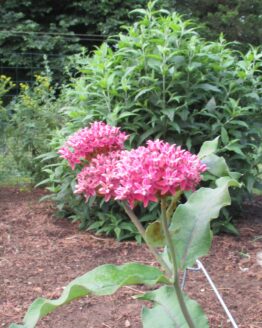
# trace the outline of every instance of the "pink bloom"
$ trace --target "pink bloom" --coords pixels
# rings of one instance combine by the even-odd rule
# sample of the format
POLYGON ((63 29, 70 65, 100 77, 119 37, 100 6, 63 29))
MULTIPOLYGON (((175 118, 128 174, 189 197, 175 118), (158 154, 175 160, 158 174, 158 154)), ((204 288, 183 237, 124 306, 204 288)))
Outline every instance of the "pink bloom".
POLYGON ((83 168, 81 172, 77 176, 77 183, 75 193, 80 194, 84 193, 86 200, 91 196, 99 195, 104 197, 106 201, 110 200, 113 197, 115 197, 115 191, 118 185, 118 180, 115 175, 115 171, 116 165, 121 155, 122 151, 113 151, 106 154, 100 154, 93 158, 87 166, 83 168))
POLYGON ((89 128, 85 128, 78 131, 71 136, 69 138, 63 147, 59 149, 58 153, 64 158, 67 159, 71 167, 74 169, 75 165, 81 163, 81 160, 89 160, 99 154, 106 153, 117 150, 123 149, 124 143, 128 137, 124 132, 120 132, 120 128, 114 127, 108 125, 103 122, 95 122, 91 124, 89 128))
POLYGON ((118 186, 115 191, 116 196, 115 199, 126 200, 132 208, 136 201, 141 201, 146 207, 150 201, 156 202, 160 196, 173 195, 179 190, 185 191, 188 190, 194 190, 196 186, 201 180, 200 174, 206 170, 206 166, 199 160, 197 156, 174 145, 158 140, 154 141, 148 141, 146 147, 140 147, 129 152, 123 152, 117 164, 116 175, 119 182, 118 186))
POLYGON ((160 196, 174 195, 179 190, 185 191, 194 189, 201 179, 201 173, 206 170, 206 166, 199 160, 197 156, 174 145, 158 140, 155 141, 148 141, 146 147, 142 147, 129 151, 117 151, 106 154, 99 155, 91 160, 90 164, 83 169, 77 177, 78 182, 77 185, 76 193, 84 193, 87 198, 93 195, 99 195, 105 197, 106 201, 113 199, 127 201, 132 208, 136 202, 143 202, 145 208, 150 201, 157 202, 160 196))

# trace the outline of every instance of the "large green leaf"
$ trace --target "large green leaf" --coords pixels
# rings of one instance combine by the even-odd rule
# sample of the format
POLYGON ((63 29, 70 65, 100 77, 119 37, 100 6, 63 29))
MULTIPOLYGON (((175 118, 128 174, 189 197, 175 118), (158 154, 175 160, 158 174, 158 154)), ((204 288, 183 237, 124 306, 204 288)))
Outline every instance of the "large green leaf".
MULTIPOLYGON (((159 289, 137 297, 141 299, 153 302, 154 304, 153 308, 149 308, 143 307, 142 314, 143 328, 187 328, 189 327, 182 314, 176 293, 174 287, 164 286, 159 289)), ((193 321, 196 325, 196 327, 207 328, 209 327, 208 321, 203 311, 198 303, 188 298, 184 293, 184 299, 193 321)))
POLYGON ((23 320, 24 324, 22 325, 11 324, 10 328, 33 328, 40 319, 53 311, 57 308, 75 299, 89 295, 95 295, 99 296, 106 295, 110 295, 116 292, 121 287, 126 285, 141 284, 153 285, 157 283, 169 283, 161 271, 154 267, 144 265, 135 263, 130 263, 119 266, 108 264, 98 267, 82 276, 75 279, 66 287, 61 296, 61 297, 55 300, 50 300, 43 298, 39 298, 34 301, 29 308, 23 320))
POLYGON ((216 153, 218 147, 218 143, 219 137, 218 137, 213 140, 204 142, 201 147, 199 152, 198 155, 199 158, 202 159, 212 154, 216 153))
POLYGON ((193 266, 197 258, 207 254, 211 245, 212 237, 212 233, 210 229, 210 221, 218 217, 221 208, 225 206, 230 205, 231 201, 228 189, 229 186, 239 187, 239 183, 235 180, 228 177, 224 177, 217 180, 217 188, 213 189, 209 188, 202 188, 191 194, 187 202, 178 206, 178 207, 172 218, 171 224, 169 229, 172 236, 173 241, 175 245, 178 264, 181 269, 184 269, 189 266, 193 266))
POLYGON ((230 175, 230 171, 226 162, 225 159, 214 154, 211 154, 203 158, 202 162, 205 164, 206 164, 208 172, 212 174, 217 177, 227 176, 230 175))

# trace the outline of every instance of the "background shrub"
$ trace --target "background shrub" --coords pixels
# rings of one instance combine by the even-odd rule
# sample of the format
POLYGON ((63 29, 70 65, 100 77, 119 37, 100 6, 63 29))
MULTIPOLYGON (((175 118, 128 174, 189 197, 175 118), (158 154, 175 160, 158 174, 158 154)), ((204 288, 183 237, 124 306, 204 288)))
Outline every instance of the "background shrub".
POLYGON ((10 151, 14 160, 19 168, 21 172, 31 177, 34 181, 38 181, 44 177, 41 162, 36 158, 41 154, 48 152, 50 149, 51 132, 61 127, 61 117, 58 110, 59 106, 59 102, 56 98, 56 90, 51 84, 51 77, 43 75, 35 75, 36 79, 34 85, 30 88, 28 84, 20 83, 21 93, 5 108, 9 113, 8 124, 8 128, 5 134, 7 138, 6 144, 10 151))
MULTIPOLYGON (((134 147, 143 143, 149 138, 159 138, 182 145, 191 151, 197 153, 202 143, 221 135, 219 154, 225 157, 231 169, 242 174, 241 180, 246 186, 235 195, 235 205, 241 205, 243 193, 251 192, 257 181, 261 159, 261 91, 262 81, 261 76, 262 56, 258 49, 251 48, 245 55, 230 49, 230 45, 221 37, 217 42, 208 42, 200 37, 194 24, 188 20, 184 20, 176 13, 169 14, 163 11, 155 11, 152 7, 147 11, 140 9, 132 13, 142 17, 138 23, 126 28, 125 33, 120 34, 113 48, 104 42, 90 57, 84 54, 75 57, 75 66, 79 73, 64 90, 62 101, 65 105, 62 111, 66 122, 62 130, 54 138, 53 146, 55 150, 69 134, 95 120, 103 120, 110 124, 119 126, 130 134, 130 146, 134 147)), ((49 172, 49 189, 54 192, 53 197, 58 203, 60 208, 77 217, 84 216, 65 200, 72 198, 74 175, 65 165, 63 161, 58 161, 55 167, 46 167, 49 172)), ((55 152, 45 156, 55 156, 55 152)), ((115 216, 117 211, 112 210, 115 216)))
MULTIPOLYGON (((65 0, 61 2, 48 0, 44 1, 26 0, 2 0, 0 10, 1 21, 0 26, 0 65, 5 66, 9 75, 11 67, 23 68, 22 75, 31 74, 32 67, 39 66, 43 53, 49 57, 51 68, 56 69, 56 77, 63 77, 63 57, 77 53, 83 45, 89 49, 93 49, 95 45, 99 45, 109 35, 117 33, 122 25, 129 24, 134 21, 134 16, 128 15, 129 11, 138 8, 145 7, 148 1, 142 0, 123 1, 119 0, 65 0), (59 57, 53 55, 59 53, 59 57)), ((196 19, 205 27, 201 30, 201 34, 213 40, 217 38, 222 31, 228 40, 234 40, 260 46, 262 39, 262 4, 260 0, 245 1, 241 0, 225 0, 221 1, 205 0, 158 0, 156 6, 174 10, 196 19)), ((242 44, 239 48, 246 49, 248 45, 242 44)), ((12 69, 14 79, 16 74, 12 69)))

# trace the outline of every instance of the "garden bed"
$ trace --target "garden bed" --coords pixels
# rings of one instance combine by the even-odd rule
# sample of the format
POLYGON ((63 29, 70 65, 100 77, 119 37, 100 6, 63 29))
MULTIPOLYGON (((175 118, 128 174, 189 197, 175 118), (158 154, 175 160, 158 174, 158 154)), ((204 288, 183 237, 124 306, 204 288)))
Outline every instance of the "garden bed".
MULTIPOLYGON (((30 303, 36 298, 42 296, 50 298, 58 297, 66 284, 76 277, 104 263, 110 263, 119 264, 132 261, 155 265, 154 260, 145 247, 138 245, 134 242, 118 242, 110 238, 106 238, 79 231, 77 226, 63 219, 56 220, 53 216, 54 210, 50 202, 41 203, 37 202, 43 191, 23 191, 13 188, 1 188, 0 196, 0 327, 7 327, 12 322, 20 323, 30 303)), ((262 267, 257 262, 256 257, 258 252, 262 252, 262 197, 246 205, 238 226, 241 234, 239 238, 228 235, 215 236, 211 253, 203 262, 236 320, 240 328, 262 328, 262 267)), ((44 328, 52 327, 59 328, 104 328, 120 328, 127 327, 140 328, 140 313, 142 302, 132 299, 132 295, 139 294, 144 288, 135 286, 123 288, 113 296, 85 298, 63 307, 41 321, 37 327, 44 328)), ((212 328, 232 327, 201 272, 190 272, 185 288, 192 297, 200 302, 208 316, 212 328)))

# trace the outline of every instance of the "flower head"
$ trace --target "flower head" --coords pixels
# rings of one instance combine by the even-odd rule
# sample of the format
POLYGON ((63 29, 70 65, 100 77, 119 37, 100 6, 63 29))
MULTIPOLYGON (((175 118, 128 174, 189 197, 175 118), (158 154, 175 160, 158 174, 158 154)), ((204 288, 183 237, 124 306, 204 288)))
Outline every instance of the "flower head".
POLYGON ((160 196, 173 195, 178 191, 194 190, 196 186, 201 180, 201 173, 206 170, 206 166, 202 164, 198 157, 192 154, 188 151, 183 150, 175 145, 171 145, 163 141, 158 140, 154 141, 148 141, 146 147, 139 147, 129 152, 123 152, 117 164, 117 176, 119 184, 115 192, 116 195, 115 199, 124 200, 128 202, 133 208, 135 201, 141 201, 146 207, 150 201, 157 202, 160 196))
POLYGON ((120 150, 124 148, 124 143, 128 137, 125 133, 120 131, 120 128, 114 127, 108 125, 103 122, 93 122, 89 128, 85 128, 78 131, 74 134, 68 139, 63 147, 59 149, 58 153, 64 158, 67 159, 71 167, 74 169, 75 165, 81 163, 82 159, 90 160, 99 154, 107 153, 111 151, 120 150))
POLYGON ((157 202, 160 197, 174 194, 178 191, 194 190, 196 186, 201 180, 200 174, 206 170, 206 166, 202 164, 197 156, 174 145, 158 140, 154 141, 148 141, 146 147, 139 147, 130 151, 125 151, 111 152, 107 154, 99 155, 91 161, 89 165, 84 168, 77 178, 78 182, 76 192, 79 193, 84 193, 87 198, 93 195, 97 195, 104 196, 106 201, 112 198, 118 200, 126 200, 132 208, 136 202, 143 202, 145 208, 150 201, 157 202))
POLYGON ((98 155, 90 161, 89 165, 85 166, 82 170, 77 176, 77 182, 76 186, 75 193, 80 194, 84 193, 86 200, 91 196, 99 195, 104 197, 107 202, 111 198, 115 198, 115 191, 118 186, 119 182, 115 174, 116 165, 121 155, 122 151, 113 151, 106 154, 100 154, 98 155))

